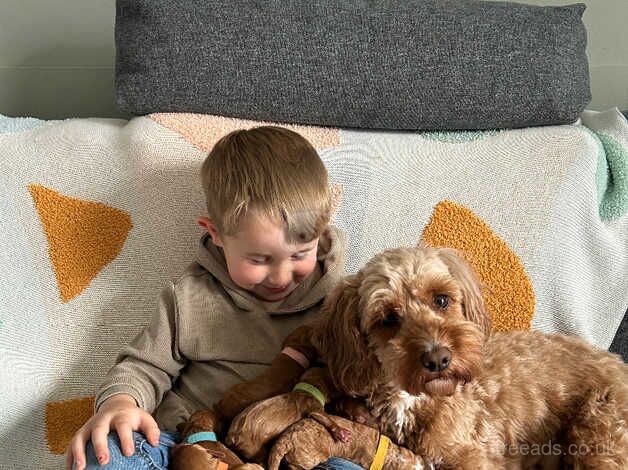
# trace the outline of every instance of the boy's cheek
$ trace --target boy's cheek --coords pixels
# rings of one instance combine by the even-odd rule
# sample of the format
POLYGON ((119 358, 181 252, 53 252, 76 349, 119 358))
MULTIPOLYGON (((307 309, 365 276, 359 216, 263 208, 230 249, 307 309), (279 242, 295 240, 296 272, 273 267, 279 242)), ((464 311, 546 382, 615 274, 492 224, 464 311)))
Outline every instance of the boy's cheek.
POLYGON ((263 273, 258 269, 253 267, 247 266, 234 266, 229 271, 230 276, 235 283, 243 287, 248 288, 253 285, 257 285, 263 281, 264 277, 263 273))
POLYGON ((317 262, 316 258, 311 259, 313 260, 308 260, 296 268, 294 274, 295 279, 299 282, 309 276, 314 270, 316 266, 316 262, 317 262))

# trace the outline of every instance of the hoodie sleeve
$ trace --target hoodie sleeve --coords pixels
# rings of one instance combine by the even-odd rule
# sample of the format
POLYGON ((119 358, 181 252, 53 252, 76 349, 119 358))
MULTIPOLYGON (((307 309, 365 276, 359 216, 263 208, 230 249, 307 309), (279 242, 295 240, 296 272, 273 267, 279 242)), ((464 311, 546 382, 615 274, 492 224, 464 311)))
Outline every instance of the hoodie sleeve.
POLYGON ((124 393, 132 396, 140 407, 152 413, 159 404, 186 363, 185 359, 179 353, 177 328, 178 318, 178 309, 173 283, 162 290, 157 309, 150 322, 117 357, 116 363, 107 374, 104 382, 101 386, 95 400, 95 411, 99 408, 106 399, 117 394, 124 393))

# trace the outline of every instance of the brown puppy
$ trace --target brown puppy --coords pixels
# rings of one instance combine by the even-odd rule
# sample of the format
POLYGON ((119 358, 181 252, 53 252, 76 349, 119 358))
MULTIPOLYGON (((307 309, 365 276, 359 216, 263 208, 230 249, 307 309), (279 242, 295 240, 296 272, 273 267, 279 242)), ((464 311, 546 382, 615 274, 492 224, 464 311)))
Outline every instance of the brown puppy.
MULTIPOLYGON (((278 470, 280 462, 284 462, 290 470, 310 469, 332 457, 339 457, 353 462, 367 469, 374 461, 380 438, 380 434, 376 429, 335 416, 324 415, 314 412, 310 416, 297 422, 288 428, 277 440, 273 446, 268 459, 268 470, 278 470), (336 439, 328 432, 330 419, 336 426, 350 431, 352 438, 347 441, 341 441, 336 439)), ((382 454, 381 468, 388 470, 420 470, 432 468, 428 463, 408 450, 389 442, 386 452, 382 454)))
POLYGON ((227 390, 220 401, 214 406, 222 421, 229 422, 239 413, 250 405, 267 398, 291 391, 303 374, 316 359, 318 355, 311 342, 313 334, 312 327, 307 324, 294 330, 283 342, 283 350, 273 360, 270 366, 259 375, 253 379, 236 385, 227 390))
MULTIPOLYGON (((299 380, 309 383, 319 388, 329 401, 335 394, 326 369, 314 368, 304 371, 318 356, 311 342, 313 332, 311 326, 304 325, 296 329, 284 340, 282 352, 275 357, 270 367, 252 380, 231 387, 219 402, 209 409, 196 411, 188 421, 180 424, 178 428, 184 442, 189 435, 199 432, 213 432, 220 437, 236 415, 247 408, 233 423, 226 443, 238 451, 247 459, 262 462, 267 452, 266 442, 278 435, 291 424, 313 411, 323 412, 323 405, 310 394, 292 390, 299 380), (262 427, 257 420, 262 410, 267 416, 262 427), (247 433, 254 427, 260 433, 247 433)), ((222 460, 230 466, 242 464, 242 460, 221 442, 203 441, 193 445, 181 444, 173 449, 173 467, 178 470, 211 467, 222 460)), ((334 411, 362 423, 375 424, 363 401, 349 397, 339 397, 334 402, 334 411)), ((345 440, 349 438, 347 431, 336 426, 333 421, 328 421, 328 430, 336 439, 345 440)))
POLYGON ((220 442, 204 441, 192 445, 184 443, 187 437, 197 432, 214 432, 219 438, 235 416, 248 406, 266 398, 290 391, 316 357, 316 353, 311 344, 312 329, 308 325, 296 329, 284 340, 282 352, 275 357, 270 367, 252 380, 231 387, 219 402, 209 409, 196 411, 187 421, 177 426, 184 442, 173 449, 173 468, 177 470, 206 468, 211 470, 222 462, 232 466, 242 465, 242 460, 234 453, 220 442))
POLYGON ((628 469, 628 367, 616 356, 595 348, 578 338, 530 332, 490 333, 490 320, 486 314, 478 280, 472 269, 453 249, 419 247, 388 250, 376 256, 357 274, 349 277, 334 290, 325 303, 316 341, 320 353, 327 364, 335 386, 343 393, 366 398, 368 406, 380 424, 380 430, 399 444, 432 461, 442 469, 518 469, 527 466, 535 452, 542 452, 541 465, 556 461, 557 455, 577 469, 628 469))
MULTIPOLYGON (((278 436, 292 424, 315 412, 324 417, 324 404, 311 394, 301 391, 293 391, 288 393, 276 396, 251 405, 234 419, 225 439, 225 443, 249 460, 260 462, 264 461, 267 453, 267 444, 278 436)), ((310 368, 303 376, 301 380, 317 388, 324 396, 323 400, 327 403, 334 398, 335 391, 326 368, 310 368)), ((345 441, 351 439, 350 430, 337 426, 333 420, 327 420, 323 422, 328 426, 327 431, 335 440, 345 441)))
MULTIPOLYGON (((171 457, 173 470, 227 470, 227 467, 234 470, 264 470, 261 466, 253 464, 244 464, 242 460, 222 443, 209 441, 201 441, 194 444, 180 443, 173 448, 171 457)), ((219 429, 219 423, 217 417, 210 411, 195 412, 186 423, 180 425, 178 429, 183 439, 195 433, 202 432, 213 429, 219 429)))

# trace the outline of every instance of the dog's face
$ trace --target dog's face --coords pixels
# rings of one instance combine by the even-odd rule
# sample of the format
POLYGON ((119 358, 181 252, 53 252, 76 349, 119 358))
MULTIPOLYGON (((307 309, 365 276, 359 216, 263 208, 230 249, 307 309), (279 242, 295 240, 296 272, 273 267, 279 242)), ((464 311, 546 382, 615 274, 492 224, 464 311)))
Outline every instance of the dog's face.
POLYGON ((386 251, 372 258, 358 274, 349 277, 334 290, 325 303, 317 339, 321 353, 327 362, 334 382, 345 393, 364 396, 372 393, 374 387, 385 382, 411 394, 448 395, 453 393, 458 383, 470 381, 481 368, 483 343, 490 330, 490 321, 485 311, 478 280, 472 269, 454 250, 430 248, 422 245, 414 248, 400 248, 386 251))

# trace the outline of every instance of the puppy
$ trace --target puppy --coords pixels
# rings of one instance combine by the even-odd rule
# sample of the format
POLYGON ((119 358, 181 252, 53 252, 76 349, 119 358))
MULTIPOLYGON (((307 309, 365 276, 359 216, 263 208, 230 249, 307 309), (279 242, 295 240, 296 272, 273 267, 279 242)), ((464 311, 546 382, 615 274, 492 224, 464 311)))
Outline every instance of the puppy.
POLYGON ((221 442, 205 441, 190 445, 185 443, 186 437, 199 432, 213 432, 218 436, 223 436, 223 429, 228 429, 231 420, 239 413, 250 405, 266 398, 290 391, 316 357, 316 352, 311 343, 312 331, 311 326, 303 326, 294 330, 283 342, 283 350, 273 360, 272 364, 260 374, 251 380, 231 387, 219 402, 209 409, 196 411, 187 421, 179 424, 178 428, 184 443, 176 446, 172 452, 173 468, 178 470, 201 468, 209 470, 216 468, 223 462, 233 468, 246 469, 241 459, 221 442))
MULTIPOLYGON (((225 442, 249 460, 264 462, 267 451, 267 443, 293 423, 315 411, 323 412, 323 405, 310 394, 292 390, 299 380, 315 386, 330 400, 335 390, 325 368, 308 368, 317 359, 317 353, 311 342, 313 331, 311 325, 304 325, 294 330, 284 341, 282 352, 275 357, 270 367, 251 380, 231 387, 219 402, 209 409, 196 411, 187 421, 179 424, 178 429, 184 442, 189 435, 200 432, 212 432, 221 437, 225 428, 230 430, 225 442), (260 413, 266 413, 264 421, 257 421, 260 413)), ((222 461, 232 468, 245 469, 239 456, 221 442, 203 441, 196 444, 179 444, 173 451, 173 469, 213 468, 222 461)), ((337 397, 334 410, 363 423, 374 423, 363 401, 347 397, 337 397)), ((332 421, 327 421, 327 430, 337 440, 347 440, 350 436, 347 430, 339 427, 332 421)))
MULTIPOLYGON (((225 439, 225 443, 248 459, 257 462, 263 462, 266 457, 268 444, 278 436, 291 425, 302 419, 313 414, 318 415, 320 423, 324 423, 327 429, 327 433, 335 440, 345 442, 351 439, 350 429, 340 427, 331 419, 322 420, 325 415, 324 404, 312 395, 301 391, 292 391, 255 403, 245 410, 234 419, 225 439)), ((331 382, 327 369, 323 367, 310 368, 303 376, 301 380, 315 387, 322 393, 327 404, 333 399, 336 390, 331 382)))
POLYGON ((326 300, 313 342, 327 365, 333 382, 341 393, 365 398, 383 433, 416 454, 427 458, 443 469, 498 470, 568 464, 577 469, 628 469, 628 367, 616 356, 595 348, 578 338, 524 331, 491 334, 491 322, 485 310, 479 281, 472 269, 454 250, 421 246, 388 250, 371 259, 361 271, 342 282, 326 300))
POLYGON ((294 330, 284 341, 282 352, 277 354, 268 368, 251 380, 235 385, 225 392, 222 398, 215 406, 215 410, 222 421, 228 423, 238 414, 250 405, 264 399, 291 391, 303 374, 317 358, 317 352, 311 342, 313 333, 311 325, 303 325, 294 330))
MULTIPOLYGON (((289 469, 304 469, 312 468, 332 457, 339 457, 353 462, 366 469, 374 462, 377 451, 379 447, 380 435, 376 429, 359 423, 352 422, 340 417, 321 414, 314 412, 308 418, 302 419, 291 426, 277 439, 270 453, 268 463, 268 470, 278 470, 282 460, 289 469), (349 430, 352 438, 344 442, 335 438, 327 431, 331 426, 329 421, 333 421, 337 427, 349 430)), ((386 452, 382 454, 381 468, 388 470, 419 470, 431 468, 424 460, 406 449, 390 443, 387 448, 386 452)))
MULTIPOLYGON (((181 443, 173 447, 171 455, 173 470, 225 470, 229 468, 236 470, 264 470, 261 466, 253 464, 246 464, 234 453, 223 444, 219 442, 207 441, 201 441, 194 444, 181 443)), ((204 410, 193 414, 188 421, 177 427, 183 439, 195 433, 219 429, 218 417, 210 410, 204 410)))

